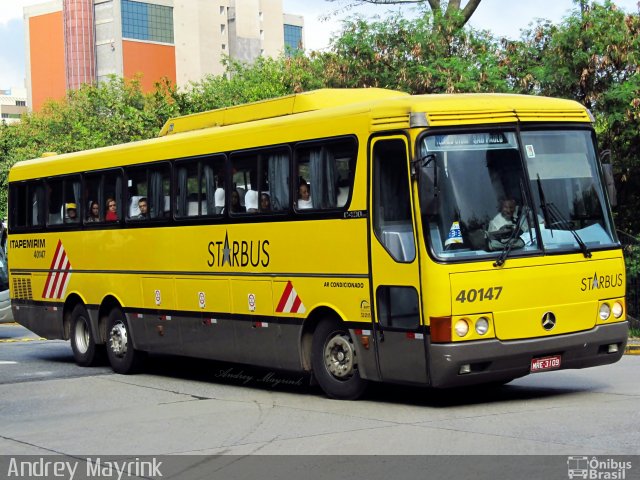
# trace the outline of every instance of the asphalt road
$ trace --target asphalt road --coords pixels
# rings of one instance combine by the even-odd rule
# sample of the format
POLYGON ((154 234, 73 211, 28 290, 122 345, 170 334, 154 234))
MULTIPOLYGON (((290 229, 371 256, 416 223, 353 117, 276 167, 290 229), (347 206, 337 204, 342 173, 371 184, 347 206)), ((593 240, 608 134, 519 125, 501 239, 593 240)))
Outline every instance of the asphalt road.
MULTIPOLYGON (((561 472, 553 478, 565 478, 568 455, 631 456, 640 454, 640 383, 638 379, 640 356, 626 354, 618 364, 583 370, 558 371, 531 375, 501 387, 440 391, 399 386, 373 385, 362 400, 351 402, 329 400, 303 377, 236 365, 171 357, 153 357, 145 373, 132 376, 114 375, 108 367, 84 368, 75 366, 68 341, 42 341, 17 325, 0 325, 0 451, 5 455, 236 455, 327 455, 350 459, 354 455, 563 455, 561 472)), ((640 462, 630 473, 640 473, 640 462)), ((626 479, 637 478, 627 473, 626 479)))

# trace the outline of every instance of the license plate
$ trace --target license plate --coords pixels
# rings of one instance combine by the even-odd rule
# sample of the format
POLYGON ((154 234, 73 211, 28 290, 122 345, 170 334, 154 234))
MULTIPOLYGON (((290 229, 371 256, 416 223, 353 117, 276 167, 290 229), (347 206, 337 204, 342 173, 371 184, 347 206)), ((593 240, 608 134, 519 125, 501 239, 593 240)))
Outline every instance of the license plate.
POLYGON ((561 355, 547 356, 549 357, 536 358, 532 359, 531 363, 530 372, 536 372, 557 369, 561 366, 561 355))

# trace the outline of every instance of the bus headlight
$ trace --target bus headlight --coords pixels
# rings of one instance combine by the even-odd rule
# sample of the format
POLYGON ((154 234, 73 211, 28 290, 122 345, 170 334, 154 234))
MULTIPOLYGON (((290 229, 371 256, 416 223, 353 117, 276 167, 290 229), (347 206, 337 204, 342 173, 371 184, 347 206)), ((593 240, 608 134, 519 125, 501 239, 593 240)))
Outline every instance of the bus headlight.
POLYGON ((456 333, 459 337, 463 337, 466 336, 469 331, 469 326, 468 322, 464 319, 459 319, 455 324, 454 328, 456 333))
POLYGON ((611 309, 608 303, 602 303, 599 309, 599 315, 601 320, 607 320, 610 316, 611 313, 611 309))
POLYGON ((478 335, 485 335, 487 332, 489 328, 489 322, 487 318, 485 317, 481 317, 476 321, 475 326, 475 330, 478 335))
POLYGON ((616 319, 621 317, 624 311, 622 303, 618 301, 615 301, 612 307, 612 311, 613 315, 616 319))

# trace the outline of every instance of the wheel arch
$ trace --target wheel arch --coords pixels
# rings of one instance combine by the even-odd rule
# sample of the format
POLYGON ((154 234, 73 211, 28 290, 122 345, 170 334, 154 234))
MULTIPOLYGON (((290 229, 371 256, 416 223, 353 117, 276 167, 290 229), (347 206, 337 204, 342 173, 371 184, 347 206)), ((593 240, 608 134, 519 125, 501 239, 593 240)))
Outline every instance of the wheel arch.
MULTIPOLYGON (((78 292, 73 292, 66 297, 63 307, 62 315, 63 323, 63 335, 65 340, 70 340, 71 331, 71 316, 74 309, 78 304, 80 304, 86 307, 86 304, 84 300, 78 292)), ((91 326, 94 332, 96 332, 96 326, 92 324, 91 326)))
POLYGON ((113 295, 106 295, 100 304, 98 311, 98 326, 99 336, 97 337, 101 343, 106 343, 107 333, 107 320, 110 313, 114 308, 118 308, 124 311, 122 304, 118 298, 113 295))
POLYGON ((313 335, 320 322, 329 318, 336 319, 344 324, 344 320, 340 314, 334 309, 328 306, 320 306, 313 309, 306 319, 303 324, 300 341, 301 361, 303 369, 308 372, 312 371, 311 356, 313 335))

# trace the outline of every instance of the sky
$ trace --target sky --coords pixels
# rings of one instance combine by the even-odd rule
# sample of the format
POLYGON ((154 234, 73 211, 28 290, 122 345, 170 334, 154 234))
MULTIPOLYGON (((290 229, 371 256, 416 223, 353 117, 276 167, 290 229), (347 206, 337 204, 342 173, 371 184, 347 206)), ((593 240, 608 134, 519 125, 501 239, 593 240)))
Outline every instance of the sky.
MULTIPOLYGON (((494 35, 516 39, 520 36, 520 31, 525 28, 537 18, 544 18, 558 23, 576 6, 572 0, 483 0, 469 22, 474 28, 490 30, 494 35)), ((345 0, 337 3, 324 0, 282 0, 285 13, 304 15, 305 27, 305 42, 308 50, 318 50, 327 48, 330 38, 340 30, 341 21, 357 12, 367 16, 376 15, 383 17, 388 12, 402 8, 402 12, 409 15, 416 10, 410 6, 384 6, 368 5, 364 8, 337 13, 328 20, 322 20, 327 11, 335 12, 340 10, 340 6, 349 3, 345 0)), ((44 2, 40 0, 0 0, 0 43, 3 47, 0 51, 0 89, 15 87, 24 87, 25 46, 23 20, 23 7, 44 2)), ((638 12, 638 0, 615 0, 616 4, 628 12, 638 12)))

